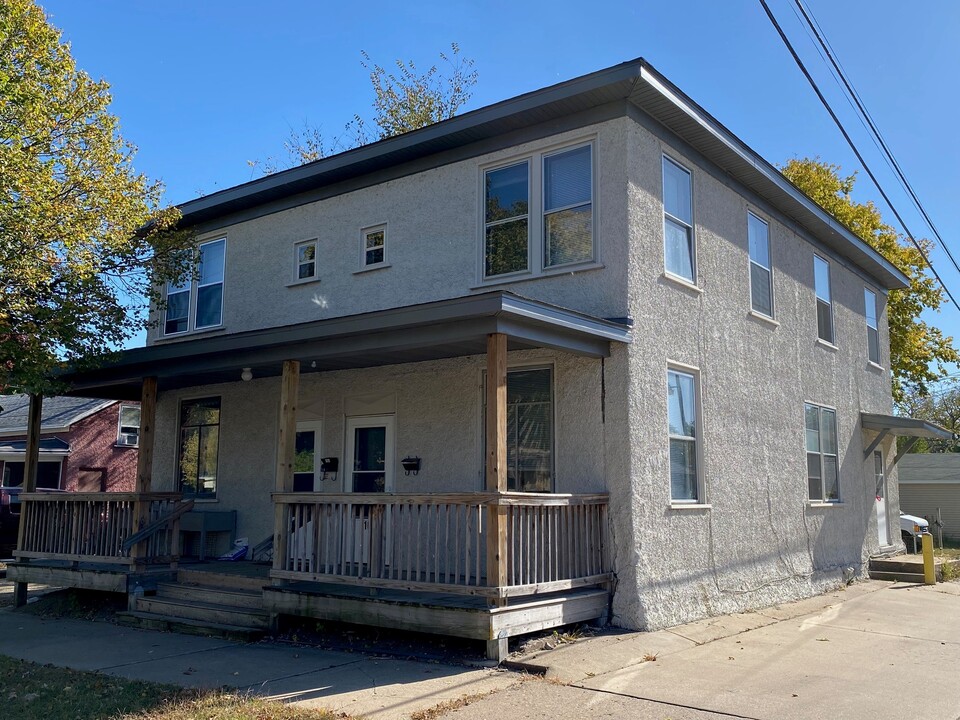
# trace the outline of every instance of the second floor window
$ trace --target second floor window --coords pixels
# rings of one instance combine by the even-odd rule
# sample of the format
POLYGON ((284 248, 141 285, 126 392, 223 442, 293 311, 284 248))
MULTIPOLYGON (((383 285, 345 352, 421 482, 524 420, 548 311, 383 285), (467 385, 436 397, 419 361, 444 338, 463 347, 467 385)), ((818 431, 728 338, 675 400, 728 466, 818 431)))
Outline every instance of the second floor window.
POLYGON ((361 269, 376 267, 386 265, 386 227, 383 225, 378 226, 364 229, 361 234, 362 238, 362 244, 361 269))
POLYGON ((665 255, 665 271, 670 274, 692 283, 696 283, 696 276, 692 204, 692 188, 691 175, 689 171, 664 155, 662 164, 663 172, 664 243, 665 255))
POLYGON ((164 328, 164 334, 168 335, 185 332, 192 329, 199 329, 218 326, 222 323, 225 239, 221 238, 212 241, 201 243, 198 249, 199 267, 195 280, 188 279, 178 285, 168 284, 167 289, 164 328))
POLYGON ((818 338, 832 345, 835 341, 832 301, 831 297, 830 266, 828 262, 815 254, 814 259, 814 272, 818 334, 818 338))
POLYGON ((295 279, 299 281, 312 279, 317 277, 317 240, 309 240, 295 245, 295 250, 296 272, 295 279))
POLYGON ((880 364, 880 346, 878 324, 877 297, 875 293, 869 289, 865 288, 864 295, 865 313, 867 337, 868 359, 871 362, 878 365, 880 364))
POLYGON ((567 266, 592 262, 596 259, 594 236, 593 187, 593 145, 588 143, 547 153, 538 153, 529 159, 484 171, 484 203, 483 278, 492 278, 526 272, 537 273, 567 266), (531 241, 538 237, 542 246, 531 251, 531 241))
POLYGON ((769 233, 769 227, 767 223, 752 213, 748 212, 748 236, 750 263, 751 308, 753 311, 772 318, 773 313, 772 271, 771 267, 769 233))

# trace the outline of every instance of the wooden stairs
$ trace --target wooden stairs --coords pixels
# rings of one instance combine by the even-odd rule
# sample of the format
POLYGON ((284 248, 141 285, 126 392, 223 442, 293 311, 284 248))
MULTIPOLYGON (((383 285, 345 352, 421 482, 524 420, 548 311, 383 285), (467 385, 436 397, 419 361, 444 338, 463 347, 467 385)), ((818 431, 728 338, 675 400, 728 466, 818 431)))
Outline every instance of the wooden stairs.
POLYGON ((176 582, 158 583, 155 595, 135 596, 132 610, 117 615, 123 624, 144 628, 220 637, 247 642, 260 639, 268 632, 270 619, 263 607, 262 588, 266 583, 264 578, 197 569, 185 568, 178 570, 176 582))
MULTIPOLYGON (((924 584, 922 556, 914 555, 898 555, 890 557, 876 557, 869 560, 868 574, 871 579, 924 584)), ((941 580, 941 568, 937 566, 937 580, 941 580)))

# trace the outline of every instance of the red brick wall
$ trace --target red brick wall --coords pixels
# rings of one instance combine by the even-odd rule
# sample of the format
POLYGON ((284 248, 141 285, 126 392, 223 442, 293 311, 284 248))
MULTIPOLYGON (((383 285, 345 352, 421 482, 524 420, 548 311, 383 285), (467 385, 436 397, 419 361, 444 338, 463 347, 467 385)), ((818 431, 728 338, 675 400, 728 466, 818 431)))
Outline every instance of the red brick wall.
MULTIPOLYGON (((106 491, 134 492, 138 450, 133 447, 116 446, 118 427, 120 403, 116 403, 74 424, 69 433, 43 433, 41 437, 59 437, 70 444, 71 453, 63 459, 61 470, 61 489, 77 491, 82 468, 101 468, 105 469, 106 491)), ((0 460, 0 473, 4 464, 0 460)), ((24 440, 25 437, 8 439, 24 440)))

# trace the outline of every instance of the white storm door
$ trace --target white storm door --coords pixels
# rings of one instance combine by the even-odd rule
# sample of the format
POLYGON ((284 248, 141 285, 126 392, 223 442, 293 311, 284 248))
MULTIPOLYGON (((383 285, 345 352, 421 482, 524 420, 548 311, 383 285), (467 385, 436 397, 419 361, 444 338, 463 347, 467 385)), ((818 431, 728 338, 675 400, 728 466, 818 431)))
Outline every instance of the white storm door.
POLYGON ((311 492, 321 490, 320 483, 320 468, 322 429, 321 421, 297 422, 295 441, 294 472, 294 492, 311 492))
POLYGON ((887 494, 887 486, 882 453, 876 450, 873 455, 874 461, 874 469, 876 484, 876 508, 878 540, 880 546, 883 547, 890 545, 888 521, 887 494))

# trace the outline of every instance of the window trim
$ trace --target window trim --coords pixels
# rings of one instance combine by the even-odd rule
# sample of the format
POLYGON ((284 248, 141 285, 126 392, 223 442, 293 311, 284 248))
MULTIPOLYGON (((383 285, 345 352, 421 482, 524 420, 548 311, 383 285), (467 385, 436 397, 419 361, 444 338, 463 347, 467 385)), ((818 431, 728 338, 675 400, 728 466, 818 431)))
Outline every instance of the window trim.
MULTIPOLYGON (((123 424, 123 412, 125 408, 134 408, 141 412, 141 407, 139 404, 121 403, 118 408, 117 435, 116 446, 127 448, 138 448, 140 436, 140 424, 137 425, 137 439, 136 443, 130 443, 122 442, 121 438, 125 434, 122 432, 123 424)), ((126 427, 133 427, 129 425, 126 427)), ((142 422, 142 414, 141 419, 142 422)))
POLYGON ((841 491, 841 465, 839 412, 836 407, 804 399, 802 418, 802 439, 804 476, 806 488, 805 493, 807 505, 813 507, 826 507, 844 505, 844 497, 841 491), (819 421, 821 426, 818 430, 821 449, 818 453, 820 457, 820 466, 821 498, 811 498, 809 489, 810 479, 808 471, 808 456, 812 451, 807 450, 806 439, 806 410, 808 406, 817 408, 819 421), (827 499, 824 485, 823 460, 824 455, 835 455, 837 466, 837 499, 833 500, 827 499), (833 413, 834 421, 834 433, 837 443, 836 454, 824 453, 822 449, 822 410, 826 410, 833 413))
POLYGON ((200 331, 207 331, 223 327, 224 293, 226 281, 227 235, 219 233, 197 243, 194 249, 196 260, 199 264, 201 247, 218 242, 223 242, 223 255, 222 278, 218 283, 207 283, 201 286, 198 267, 196 275, 186 279, 183 288, 174 293, 170 293, 170 282, 166 283, 166 289, 164 297, 166 307, 162 310, 163 318, 160 324, 161 331, 159 339, 185 335, 200 331), (220 320, 217 324, 205 325, 197 325, 198 297, 200 287, 208 287, 219 283, 222 287, 220 301, 220 320), (185 330, 173 332, 166 332, 167 314, 170 295, 184 292, 188 293, 186 324, 185 330))
POLYGON ((319 238, 316 237, 294 242, 293 247, 293 275, 290 283, 291 285, 315 282, 319 280, 319 238), (299 277, 299 270, 301 265, 308 264, 300 262, 300 247, 313 246, 314 250, 314 274, 303 278, 299 277))
POLYGON ((390 266, 388 252, 388 228, 386 222, 383 222, 365 226, 360 229, 360 239, 359 272, 378 269, 390 266), (383 259, 375 263, 366 263, 368 250, 373 250, 377 249, 376 247, 367 249, 366 242, 368 236, 377 232, 383 232, 383 239, 381 247, 383 251, 383 259))
POLYGON ((669 278, 680 280, 693 287, 699 288, 698 277, 699 264, 697 254, 696 217, 696 200, 694 192, 694 177, 692 169, 682 163, 666 152, 661 152, 661 202, 663 221, 661 225, 663 237, 662 247, 664 275, 669 278), (667 212, 665 201, 665 178, 664 165, 668 162, 687 174, 689 179, 690 197, 690 224, 667 212), (667 268, 667 255, 666 244, 667 240, 666 225, 667 219, 688 229, 689 235, 692 277, 688 278, 673 272, 667 268))
POLYGON ((881 367, 882 351, 880 340, 879 325, 878 294, 872 290, 869 286, 864 286, 864 313, 866 329, 867 347, 867 358, 869 363, 881 367), (874 325, 870 325, 870 316, 868 312, 867 295, 872 296, 874 320, 874 325), (876 358, 871 357, 871 330, 876 334, 876 358))
POLYGON ((666 412, 667 462, 667 488, 671 507, 686 507, 709 508, 710 502, 706 495, 703 443, 703 408, 701 386, 701 373, 699 367, 668 360, 666 370, 665 398, 667 403, 666 412), (694 387, 695 431, 697 435, 692 438, 685 436, 675 436, 670 431, 669 382, 671 372, 692 378, 694 387), (686 441, 693 440, 695 447, 696 473, 695 483, 696 497, 692 499, 673 498, 672 470, 670 466, 670 443, 675 438, 686 441))
POLYGON ((182 445, 182 427, 181 423, 182 413, 182 407, 184 403, 194 402, 216 398, 220 404, 220 416, 218 428, 223 428, 223 395, 201 394, 178 397, 176 423, 177 428, 176 441, 173 449, 174 455, 174 466, 176 489, 182 496, 189 497, 197 502, 219 502, 220 453, 222 446, 220 435, 218 430, 217 467, 217 488, 213 494, 202 495, 198 493, 188 496, 184 495, 180 468, 180 460, 182 445))
POLYGON ((518 280, 556 275, 600 266, 598 179, 598 156, 599 140, 596 134, 534 149, 527 152, 479 165, 478 196, 478 214, 480 233, 478 248, 477 287, 518 280), (544 165, 546 158, 582 147, 590 147, 591 226, 592 252, 589 258, 549 266, 545 264, 546 249, 545 226, 545 200, 544 165), (497 223, 486 223, 486 173, 525 163, 528 169, 527 248, 527 269, 494 275, 486 276, 486 231, 488 226, 497 223))
POLYGON ((774 289, 773 258, 771 235, 771 223, 755 211, 747 209, 747 234, 748 256, 748 282, 750 294, 750 312, 759 317, 775 321, 776 315, 776 305, 774 289), (753 259, 750 252, 750 244, 749 225, 751 216, 764 225, 767 231, 766 236, 769 267, 765 267, 753 259), (752 268, 753 264, 767 271, 769 288, 770 304, 770 314, 765 313, 754 307, 753 294, 753 277, 752 268))
POLYGON ((836 348, 836 327, 833 298, 831 262, 818 253, 814 253, 813 268, 814 279, 813 286, 815 298, 815 315, 817 323, 817 339, 836 348), (827 291, 830 297, 829 301, 821 300, 817 286, 817 262, 818 260, 826 265, 827 271, 827 291), (830 330, 831 337, 825 338, 820 334, 819 319, 819 302, 825 302, 829 307, 830 330))

